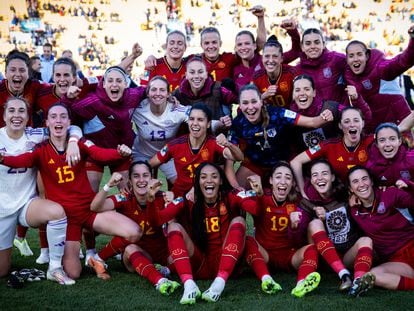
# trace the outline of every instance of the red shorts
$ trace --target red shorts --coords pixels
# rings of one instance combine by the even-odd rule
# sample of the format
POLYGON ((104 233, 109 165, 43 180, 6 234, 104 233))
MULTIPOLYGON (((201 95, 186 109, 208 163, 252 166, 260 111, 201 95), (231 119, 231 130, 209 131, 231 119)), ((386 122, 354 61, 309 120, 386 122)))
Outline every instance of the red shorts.
POLYGON ((217 275, 220 260, 222 251, 222 246, 216 248, 208 250, 207 254, 205 254, 196 247, 195 248, 193 256, 190 259, 191 264, 193 273, 195 279, 214 279, 217 275))
POLYGON ((405 245, 399 250, 390 258, 389 262, 400 262, 405 263, 409 265, 414 269, 414 239, 413 239, 405 245))
POLYGON ((68 222, 66 236, 66 240, 69 241, 81 241, 82 235, 82 229, 84 228, 89 229, 93 232, 93 224, 97 215, 97 213, 90 211, 84 211, 86 212, 82 213, 82 217, 79 216, 75 217, 68 217, 68 222))
POLYGON ((292 258, 294 254, 295 254, 297 250, 292 248, 287 248, 283 249, 280 249, 268 251, 269 259, 268 266, 273 269, 291 272, 295 270, 292 266, 292 258))
POLYGON ((167 241, 165 237, 163 237, 159 239, 149 239, 151 238, 145 239, 145 237, 138 242, 136 244, 140 247, 151 256, 151 258, 154 263, 158 263, 165 266, 168 265, 169 250, 168 248, 167 241))
POLYGON ((115 162, 111 162, 111 164, 109 165, 104 164, 101 162, 92 161, 90 158, 86 163, 86 167, 87 171, 94 171, 98 172, 103 173, 105 165, 109 167, 111 173, 115 172, 128 171, 131 163, 131 159, 130 158, 126 158, 126 159, 119 160, 115 162))

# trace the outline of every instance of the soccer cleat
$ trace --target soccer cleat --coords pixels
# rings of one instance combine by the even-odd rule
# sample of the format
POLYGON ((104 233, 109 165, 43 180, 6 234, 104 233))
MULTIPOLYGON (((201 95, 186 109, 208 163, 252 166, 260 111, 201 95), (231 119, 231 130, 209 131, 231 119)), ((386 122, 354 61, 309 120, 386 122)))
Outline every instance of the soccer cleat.
POLYGON ((300 298, 317 288, 319 284, 320 280, 320 274, 317 272, 312 272, 303 280, 292 289, 291 294, 296 297, 300 298))
POLYGON ((18 271, 12 271, 7 282, 7 286, 15 289, 19 289, 23 287, 25 280, 19 273, 18 271))
POLYGON ((121 261, 122 259, 122 254, 120 253, 114 256, 114 257, 117 261, 121 261))
POLYGON ((352 286, 349 291, 349 295, 356 297, 358 297, 362 294, 373 288, 375 283, 375 275, 370 272, 366 272, 362 277, 358 278, 355 279, 352 286))
POLYGON ((49 263, 50 258, 49 257, 49 253, 47 252, 48 253, 41 252, 39 256, 36 260, 36 263, 39 264, 45 264, 49 263))
POLYGON ((346 273, 348 274, 344 274, 341 278, 341 282, 339 288, 340 291, 347 291, 351 288, 353 284, 350 274, 346 273))
POLYGON ((216 302, 220 299, 221 295, 221 293, 215 292, 210 288, 208 289, 202 293, 202 298, 204 301, 211 302, 216 302))
POLYGON ((196 299, 201 297, 201 292, 196 284, 194 282, 194 286, 191 287, 187 289, 185 287, 184 292, 184 293, 181 299, 180 300, 180 304, 187 305, 191 305, 196 303, 196 299))
POLYGON ((262 280, 261 287, 263 292, 269 294, 274 294, 277 292, 282 290, 282 287, 276 282, 271 278, 263 281, 262 280))
POLYGON ((107 266, 103 261, 95 259, 94 257, 90 257, 88 261, 88 266, 94 269, 97 275, 97 277, 103 280, 107 280, 111 278, 109 274, 107 273, 106 268, 107 266))
POLYGON ((75 280, 74 280, 67 276, 67 275, 63 269, 62 267, 56 269, 47 271, 47 279, 58 283, 61 285, 71 285, 75 284, 75 280))
POLYGON ((44 272, 40 270, 33 268, 35 269, 23 269, 18 272, 19 275, 26 281, 26 280, 30 282, 37 281, 45 280, 46 278, 46 276, 44 272))
POLYGON ((19 240, 18 238, 15 238, 13 243, 14 245, 19 251, 22 257, 23 256, 32 256, 33 254, 32 250, 30 248, 26 239, 19 240))
POLYGON ((178 282, 172 281, 165 278, 163 278, 158 282, 156 286, 156 290, 160 292, 163 295, 167 296, 173 293, 180 285, 178 282))
POLYGON ((170 269, 166 266, 164 266, 160 264, 154 264, 155 269, 165 278, 168 278, 171 274, 171 273, 170 269))

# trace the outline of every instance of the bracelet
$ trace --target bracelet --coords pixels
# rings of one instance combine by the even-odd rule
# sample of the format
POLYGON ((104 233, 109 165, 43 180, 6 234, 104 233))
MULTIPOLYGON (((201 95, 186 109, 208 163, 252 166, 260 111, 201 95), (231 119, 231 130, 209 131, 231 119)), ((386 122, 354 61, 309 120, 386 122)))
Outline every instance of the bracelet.
POLYGON ((104 192, 109 192, 109 191, 111 187, 107 184, 105 184, 102 189, 104 192))
POLYGON ((74 137, 70 137, 68 141, 69 142, 76 142, 77 144, 78 140, 78 139, 74 137))

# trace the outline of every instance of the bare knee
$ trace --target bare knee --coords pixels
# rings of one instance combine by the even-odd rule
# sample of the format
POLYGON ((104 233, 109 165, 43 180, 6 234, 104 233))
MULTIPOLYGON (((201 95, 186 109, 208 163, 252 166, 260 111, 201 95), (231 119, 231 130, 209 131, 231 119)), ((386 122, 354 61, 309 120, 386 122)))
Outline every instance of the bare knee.
POLYGON ((140 240, 143 234, 143 233, 140 227, 138 226, 134 226, 134 228, 130 228, 126 233, 125 238, 129 241, 133 243, 134 243, 140 240))
POLYGON ((317 232, 321 231, 325 231, 325 228, 323 222, 319 219, 314 219, 309 223, 308 227, 308 231, 311 235, 317 232))
POLYGON ((58 220, 63 218, 66 217, 65 211, 61 205, 56 203, 53 203, 49 206, 48 211, 49 220, 58 220))
POLYGON ((362 237, 358 239, 356 243, 358 248, 359 249, 363 247, 367 247, 372 249, 373 247, 373 243, 371 238, 367 237, 362 237))
POLYGON ((183 232, 184 230, 184 229, 179 223, 173 222, 168 224, 168 233, 175 231, 183 232))

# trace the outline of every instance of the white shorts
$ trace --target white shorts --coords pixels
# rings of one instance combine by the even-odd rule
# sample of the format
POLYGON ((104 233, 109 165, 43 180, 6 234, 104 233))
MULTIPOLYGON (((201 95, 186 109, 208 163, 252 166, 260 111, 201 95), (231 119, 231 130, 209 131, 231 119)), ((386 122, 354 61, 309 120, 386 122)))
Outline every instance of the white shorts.
MULTIPOLYGON (((159 166, 159 168, 162 172, 166 178, 166 179, 171 181, 172 179, 174 182, 177 176, 177 175, 173 159, 170 159, 168 162, 163 164, 159 166)), ((134 155, 133 153, 133 161, 149 161, 150 159, 151 158, 147 158, 141 155, 136 154, 134 155)))
POLYGON ((16 228, 17 224, 27 227, 29 227, 26 218, 27 211, 33 199, 38 198, 36 197, 27 201, 24 206, 14 213, 5 217, 0 218, 0 250, 10 249, 13 245, 13 241, 16 233, 16 228))

